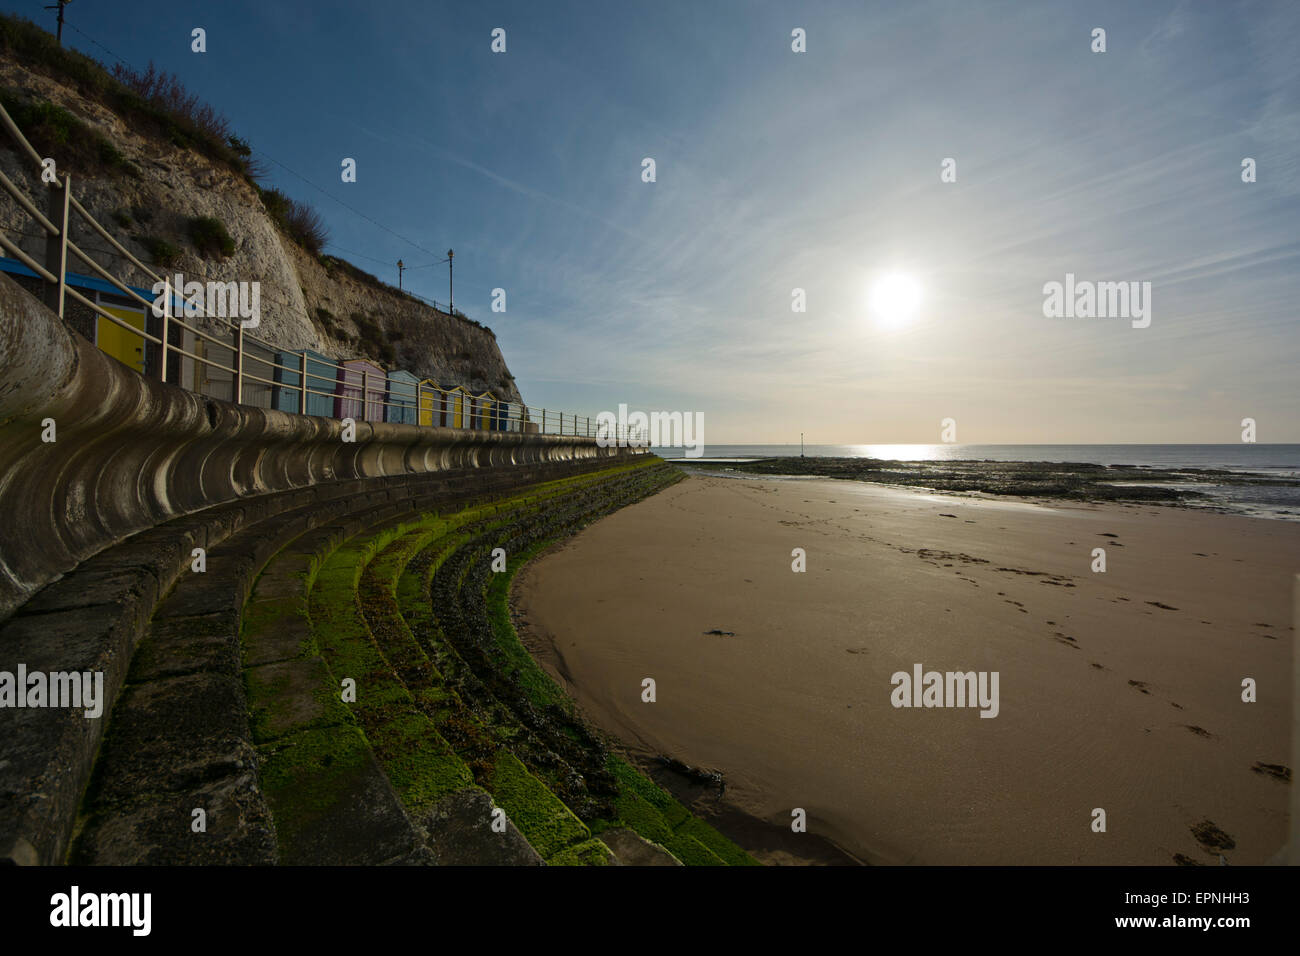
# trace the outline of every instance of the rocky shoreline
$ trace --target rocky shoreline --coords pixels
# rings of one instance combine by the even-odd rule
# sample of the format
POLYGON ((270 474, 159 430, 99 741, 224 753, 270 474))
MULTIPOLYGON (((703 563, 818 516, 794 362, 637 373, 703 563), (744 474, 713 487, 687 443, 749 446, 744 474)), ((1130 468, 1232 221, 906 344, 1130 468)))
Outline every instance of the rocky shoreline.
POLYGON ((1105 465, 1077 462, 1008 462, 988 460, 950 461, 905 461, 859 458, 813 457, 786 457, 720 464, 694 465, 687 459, 673 459, 675 465, 733 474, 822 477, 925 488, 950 493, 974 493, 1081 501, 1133 502, 1195 505, 1207 497, 1196 485, 1238 486, 1261 485, 1293 487, 1300 493, 1300 479, 1274 475, 1198 468, 1163 469, 1139 465, 1105 465))

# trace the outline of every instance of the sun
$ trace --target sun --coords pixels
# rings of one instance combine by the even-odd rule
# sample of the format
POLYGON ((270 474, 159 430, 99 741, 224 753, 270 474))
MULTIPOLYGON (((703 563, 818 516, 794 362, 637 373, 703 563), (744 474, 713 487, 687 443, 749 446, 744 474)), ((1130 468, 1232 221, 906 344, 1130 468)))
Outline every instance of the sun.
POLYGON ((915 316, 922 297, 920 284, 911 276, 903 273, 889 273, 877 279, 872 285, 870 297, 871 309, 878 322, 883 326, 892 328, 907 324, 915 316))

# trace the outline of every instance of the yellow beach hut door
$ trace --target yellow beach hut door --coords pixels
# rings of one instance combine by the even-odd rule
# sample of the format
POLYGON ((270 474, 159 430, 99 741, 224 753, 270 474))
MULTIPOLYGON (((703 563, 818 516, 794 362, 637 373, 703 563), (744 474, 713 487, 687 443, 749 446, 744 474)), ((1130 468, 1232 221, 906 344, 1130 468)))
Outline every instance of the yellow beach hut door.
POLYGON ((435 401, 441 398, 439 393, 433 390, 438 386, 432 380, 426 379, 419 384, 419 424, 423 426, 431 426, 441 424, 435 420, 435 401))
MULTIPOLYGON (((97 315, 96 344, 102 351, 138 372, 144 373, 144 349, 145 341, 142 336, 121 327, 103 316, 97 315)), ((117 306, 100 304, 100 308, 143 333, 145 317, 143 311, 117 306)))

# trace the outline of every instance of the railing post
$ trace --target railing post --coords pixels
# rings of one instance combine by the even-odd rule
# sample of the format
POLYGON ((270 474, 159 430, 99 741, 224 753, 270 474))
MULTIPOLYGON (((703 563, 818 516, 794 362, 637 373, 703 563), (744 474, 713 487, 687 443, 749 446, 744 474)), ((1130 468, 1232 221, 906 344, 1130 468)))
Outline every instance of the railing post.
POLYGON ((361 420, 368 421, 368 370, 363 367, 362 372, 362 383, 361 412, 360 416, 361 420))
POLYGON ((242 404, 243 366, 243 350, 242 346, 243 330, 242 324, 236 324, 234 328, 235 354, 235 368, 233 394, 233 401, 237 404, 242 404))
POLYGON ((307 353, 305 349, 299 352, 301 358, 300 371, 300 391, 299 414, 305 415, 307 402, 307 353))
POLYGON ((70 176, 65 173, 62 180, 62 186, 55 185, 51 190, 49 198, 49 219, 60 228, 57 236, 46 236, 46 269, 58 278, 55 287, 46 289, 46 304, 63 320, 64 315, 70 197, 70 176))
POLYGON ((160 380, 164 383, 168 382, 167 367, 167 356, 169 336, 169 327, 171 300, 169 279, 165 279, 163 293, 165 297, 162 319, 161 334, 161 363, 160 380))

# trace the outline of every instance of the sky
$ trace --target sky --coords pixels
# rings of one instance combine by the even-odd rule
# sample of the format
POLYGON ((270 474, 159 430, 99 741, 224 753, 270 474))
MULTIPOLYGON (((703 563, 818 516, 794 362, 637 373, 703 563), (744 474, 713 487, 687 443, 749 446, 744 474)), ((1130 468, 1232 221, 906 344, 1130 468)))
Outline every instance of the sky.
MULTIPOLYGON (((701 413, 707 443, 938 443, 948 418, 960 443, 1237 442, 1248 417, 1260 442, 1300 442, 1300 3, 1116 2, 626 2, 408 3, 77 0, 68 7, 64 43, 106 62, 157 63, 215 106, 270 164, 269 183, 317 207, 331 231, 330 251, 394 283, 400 257, 410 290, 446 302, 445 250, 455 248, 455 306, 492 328, 527 403, 584 414, 619 408, 701 413), (1074 281, 1150 283, 1150 325, 1140 329, 1127 317, 1046 317, 1044 285, 1074 281), (872 297, 883 277, 900 275, 917 300, 910 311, 872 297), (357 183, 341 182, 342 158, 356 158, 357 183), (206 30, 207 53, 190 51, 192 28, 206 30), (491 311, 494 288, 505 289, 506 312, 491 311), (1242 182, 1244 158, 1254 159, 1256 182, 1242 182), (505 30, 505 53, 491 51, 495 28, 505 30), (655 160, 655 182, 643 181, 643 159, 655 160), (1105 29, 1105 52, 1093 52, 1095 28, 1105 29), (942 181, 943 160, 954 159, 955 181, 942 181), (806 51, 794 52, 793 30, 804 30, 806 51)), ((54 26, 44 1, 1 0, 0 8, 54 26)))

